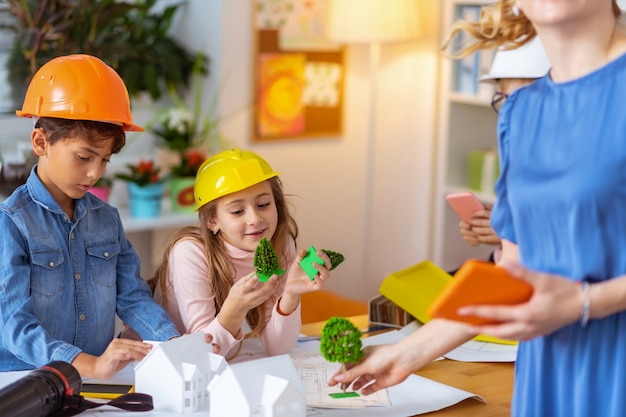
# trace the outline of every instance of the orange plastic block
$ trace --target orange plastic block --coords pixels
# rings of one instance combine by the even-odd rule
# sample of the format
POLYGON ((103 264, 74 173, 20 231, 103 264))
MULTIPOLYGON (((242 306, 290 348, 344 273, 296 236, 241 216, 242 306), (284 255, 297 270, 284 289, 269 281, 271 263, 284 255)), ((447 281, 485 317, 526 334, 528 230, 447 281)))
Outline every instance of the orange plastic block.
POLYGON ((512 305, 526 302, 532 296, 533 290, 532 286, 526 282, 516 278, 507 273, 505 269, 488 262, 476 260, 467 260, 457 272, 452 280, 428 308, 428 314, 434 318, 444 318, 478 325, 492 323, 494 322, 484 318, 473 316, 461 316, 457 314, 459 308, 471 305, 512 305))

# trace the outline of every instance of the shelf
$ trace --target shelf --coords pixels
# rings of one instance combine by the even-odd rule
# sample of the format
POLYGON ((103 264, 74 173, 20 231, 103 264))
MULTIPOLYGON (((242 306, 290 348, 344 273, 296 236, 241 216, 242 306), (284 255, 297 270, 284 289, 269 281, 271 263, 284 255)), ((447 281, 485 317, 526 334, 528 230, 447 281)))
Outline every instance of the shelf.
POLYGON ((128 207, 120 207, 118 208, 124 227, 125 233, 134 232, 140 232, 171 228, 177 228, 197 224, 199 215, 195 212, 189 213, 175 213, 171 211, 171 207, 169 199, 164 199, 162 203, 162 215, 152 218, 135 218, 130 215, 130 211, 128 207))
MULTIPOLYGON (((489 105, 496 85, 489 83, 478 83, 479 76, 488 72, 491 65, 492 54, 483 52, 467 57, 463 61, 447 59, 442 60, 439 82, 442 100, 440 105, 437 150, 437 163, 433 253, 432 259, 436 265, 445 270, 452 270, 458 268, 466 260, 471 258, 486 259, 495 247, 488 245, 471 246, 464 241, 459 231, 459 217, 447 203, 445 197, 449 193, 469 191, 474 193, 480 201, 486 204, 494 204, 496 199, 493 191, 479 192, 469 189, 469 155, 474 151, 497 150, 497 116, 489 105), (459 74, 459 69, 465 70, 459 74)), ((443 27, 448 27, 458 18, 477 19, 480 12, 463 6, 481 6, 492 3, 492 0, 444 0, 443 27)))
POLYGON ((449 98, 452 103, 466 104, 479 106, 486 107, 490 107, 491 105, 490 98, 486 98, 476 95, 471 95, 455 92, 451 92, 449 98))

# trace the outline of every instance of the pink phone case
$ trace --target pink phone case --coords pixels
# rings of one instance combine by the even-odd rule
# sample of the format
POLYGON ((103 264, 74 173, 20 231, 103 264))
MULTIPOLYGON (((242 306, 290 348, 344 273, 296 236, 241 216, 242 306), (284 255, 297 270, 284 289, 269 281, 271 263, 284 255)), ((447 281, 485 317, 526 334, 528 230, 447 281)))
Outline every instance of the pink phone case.
POLYGON ((445 197, 448 203, 455 211, 463 221, 467 222, 471 219, 474 212, 484 210, 486 209, 473 193, 469 192, 461 192, 449 194, 445 197))

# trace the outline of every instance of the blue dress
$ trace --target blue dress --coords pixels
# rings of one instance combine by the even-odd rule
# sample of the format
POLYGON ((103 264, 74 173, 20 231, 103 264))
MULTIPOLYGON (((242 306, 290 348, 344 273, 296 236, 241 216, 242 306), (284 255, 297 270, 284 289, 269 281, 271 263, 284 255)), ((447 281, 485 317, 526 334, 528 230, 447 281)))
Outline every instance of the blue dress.
MULTIPOLYGON (((561 275, 575 281, 586 280, 591 283, 608 280, 626 274, 626 54, 592 73, 570 82, 555 84, 547 76, 512 94, 501 111, 498 128, 501 175, 496 185, 497 200, 492 217, 492 226, 500 236, 517 244, 522 264, 529 269, 561 275)), ((619 416, 626 414, 626 311, 602 319, 591 320, 584 329, 578 322, 567 326, 548 336, 520 343, 515 375, 512 415, 516 417, 564 417, 619 416)))

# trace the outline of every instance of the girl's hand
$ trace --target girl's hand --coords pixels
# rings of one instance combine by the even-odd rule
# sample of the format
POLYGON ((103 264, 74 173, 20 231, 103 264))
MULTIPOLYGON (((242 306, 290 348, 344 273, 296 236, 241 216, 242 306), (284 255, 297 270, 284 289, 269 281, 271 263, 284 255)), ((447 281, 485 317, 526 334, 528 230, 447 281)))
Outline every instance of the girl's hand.
POLYGON ((506 264, 506 269, 510 274, 531 284, 534 289, 534 293, 528 302, 512 306, 499 306, 495 305, 483 306, 467 306, 459 310, 459 314, 482 317, 501 322, 501 324, 472 326, 476 332, 510 340, 527 340, 537 337, 547 335, 564 326, 575 322, 579 320, 584 300, 584 295, 580 283, 560 276, 531 271, 518 264, 506 264))
POLYGON ((284 291, 284 295, 295 296, 299 296, 305 293, 316 291, 323 288, 324 282, 329 278, 330 274, 331 263, 329 257, 321 250, 317 250, 317 256, 324 260, 324 265, 320 265, 316 263, 312 264, 318 272, 312 281, 300 265, 301 260, 303 259, 307 252, 305 249, 301 249, 289 269, 284 291))
POLYGON ((217 317, 218 322, 235 337, 240 332, 242 324, 248 311, 257 306, 263 303, 274 294, 279 283, 279 278, 275 275, 271 276, 269 280, 265 282, 258 281, 258 276, 254 272, 240 279, 232 286, 217 317))
POLYGON ((229 304, 229 308, 238 311, 244 315, 251 309, 263 303, 274 294, 279 283, 279 278, 274 274, 267 282, 260 282, 256 273, 252 273, 247 276, 240 279, 232 286, 226 299, 224 305, 229 304))

